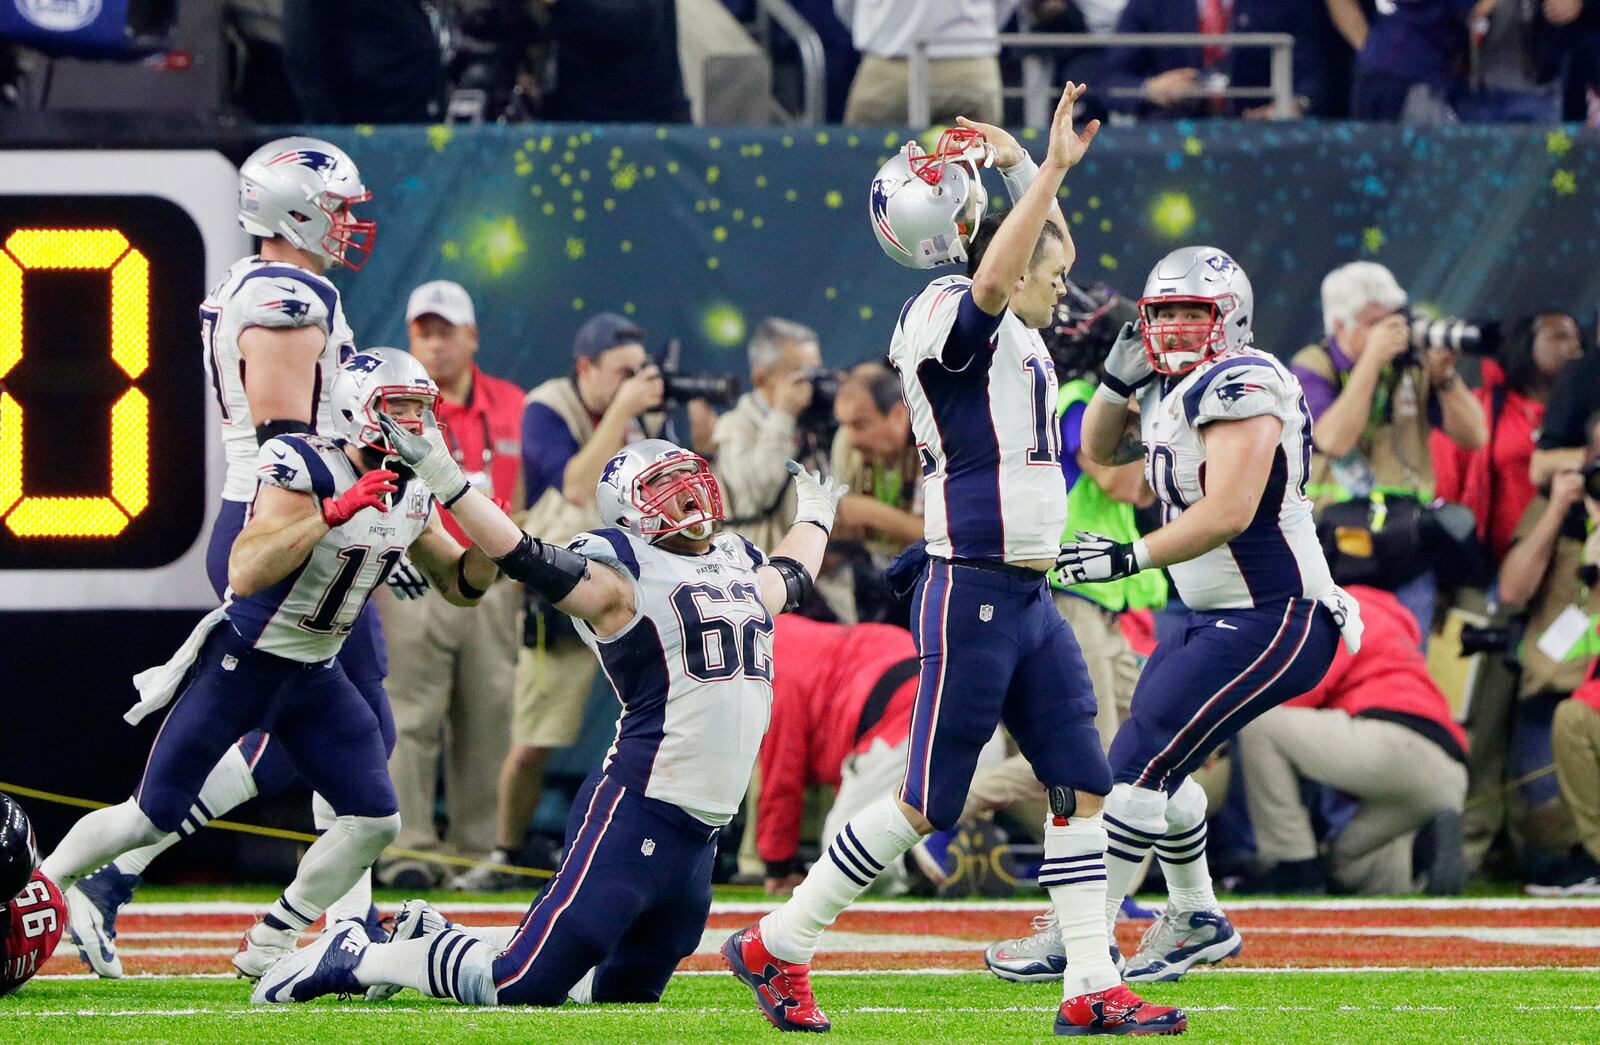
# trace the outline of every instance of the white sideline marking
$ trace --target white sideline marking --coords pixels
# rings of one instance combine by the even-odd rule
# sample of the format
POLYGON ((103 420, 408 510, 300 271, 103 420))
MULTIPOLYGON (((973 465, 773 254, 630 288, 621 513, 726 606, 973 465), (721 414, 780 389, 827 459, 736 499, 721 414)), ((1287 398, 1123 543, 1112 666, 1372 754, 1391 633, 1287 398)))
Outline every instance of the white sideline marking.
MULTIPOLYGON (((1222 905, 1229 911, 1272 910, 1372 911, 1391 910, 1523 910, 1600 908, 1600 897, 1558 898, 1420 898, 1412 899, 1383 899, 1229 900, 1222 905)), ((853 904, 848 910, 865 913, 983 912, 1041 912, 1049 903, 1042 897, 1036 901, 916 901, 912 902, 866 901, 853 904)), ((256 916, 269 905, 265 903, 244 903, 233 901, 197 901, 193 902, 136 902, 123 909, 124 915, 139 916, 224 915, 256 916)), ((527 903, 487 902, 442 903, 434 906, 446 913, 480 914, 501 913, 519 915, 527 910, 527 903)), ((763 901, 721 901, 712 903, 711 914, 764 914, 777 908, 779 903, 763 901)))

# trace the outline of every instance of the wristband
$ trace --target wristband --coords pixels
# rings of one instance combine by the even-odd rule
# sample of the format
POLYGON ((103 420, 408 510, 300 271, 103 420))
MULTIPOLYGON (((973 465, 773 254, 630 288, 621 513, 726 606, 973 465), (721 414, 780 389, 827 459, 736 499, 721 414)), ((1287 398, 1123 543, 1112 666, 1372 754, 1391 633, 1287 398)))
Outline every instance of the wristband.
POLYGON ((1039 173, 1039 166, 1024 149, 1022 159, 1009 168, 1001 168, 1000 173, 1013 204, 1018 202, 1039 173))
POLYGON ((1151 568, 1151 555, 1145 539, 1141 538, 1132 543, 1132 552, 1135 563, 1140 571, 1151 568))
POLYGON ((1094 392, 1095 398, 1100 398, 1114 406, 1125 407, 1129 400, 1131 389, 1124 383, 1108 374, 1104 374, 1094 392))
POLYGON ((477 600, 483 597, 487 589, 480 589, 473 585, 467 580, 465 572, 465 562, 466 556, 464 552, 458 559, 457 576, 457 590, 468 599, 477 600))

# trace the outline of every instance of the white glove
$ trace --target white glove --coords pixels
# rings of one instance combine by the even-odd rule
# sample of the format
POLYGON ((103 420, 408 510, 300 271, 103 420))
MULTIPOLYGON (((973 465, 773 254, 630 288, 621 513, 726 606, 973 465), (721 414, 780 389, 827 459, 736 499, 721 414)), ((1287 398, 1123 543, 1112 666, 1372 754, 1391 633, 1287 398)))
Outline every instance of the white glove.
POLYGON ((424 412, 421 435, 415 434, 379 409, 378 414, 379 424, 396 455, 407 464, 444 505, 449 505, 458 499, 471 485, 455 460, 438 427, 436 419, 431 409, 424 412))
POLYGON ((1130 543, 1120 542, 1105 536, 1089 532, 1080 531, 1075 534, 1076 543, 1064 543, 1060 547, 1055 566, 1063 580, 1072 584, 1111 581, 1135 574, 1149 567, 1150 562, 1148 550, 1142 539, 1130 543))
POLYGON ((1340 632, 1348 651, 1353 655, 1359 652, 1364 631, 1364 623, 1361 618, 1359 605, 1355 598, 1342 588, 1334 586, 1331 592, 1317 600, 1330 611, 1340 632))
POLYGON ((404 600, 421 599, 431 587, 427 579, 408 559, 402 557, 386 579, 386 583, 396 598, 404 600))
POLYGON ((1125 402, 1136 390, 1154 377, 1154 371, 1149 359, 1143 337, 1135 323, 1127 322, 1123 326, 1104 363, 1100 388, 1112 393, 1118 401, 1125 402))
POLYGON ((797 507, 794 524, 813 523, 830 534, 836 516, 838 503, 849 489, 848 485, 836 485, 832 478, 823 479, 818 472, 806 470, 793 460, 788 460, 785 465, 794 479, 797 502, 797 507))

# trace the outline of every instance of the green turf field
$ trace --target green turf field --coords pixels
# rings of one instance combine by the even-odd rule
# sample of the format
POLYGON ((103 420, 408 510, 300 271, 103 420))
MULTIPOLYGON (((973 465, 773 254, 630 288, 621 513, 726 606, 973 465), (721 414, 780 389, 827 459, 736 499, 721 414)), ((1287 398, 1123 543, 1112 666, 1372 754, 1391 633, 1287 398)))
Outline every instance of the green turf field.
MULTIPOLYGON (((425 1041, 716 1042, 771 1041, 777 1033, 758 1015, 746 990, 729 976, 678 976, 660 1006, 604 1006, 547 1010, 467 1009, 422 998, 410 991, 377 1006, 327 999, 306 1005, 251 1009, 244 983, 225 979, 38 980, 0 1003, 0 1040, 8 1042, 179 1042, 320 1041, 334 1043, 425 1041)), ((1534 972, 1463 972, 1195 974, 1180 984, 1156 985, 1143 992, 1153 1000, 1187 1006, 1191 1015, 1190 1041, 1281 1043, 1600 1042, 1600 976, 1586 972, 1534 972)), ((848 975, 817 977, 818 994, 841 1040, 890 1042, 1020 1042, 1049 1038, 1058 988, 1052 985, 1013 986, 979 973, 938 976, 848 975)))

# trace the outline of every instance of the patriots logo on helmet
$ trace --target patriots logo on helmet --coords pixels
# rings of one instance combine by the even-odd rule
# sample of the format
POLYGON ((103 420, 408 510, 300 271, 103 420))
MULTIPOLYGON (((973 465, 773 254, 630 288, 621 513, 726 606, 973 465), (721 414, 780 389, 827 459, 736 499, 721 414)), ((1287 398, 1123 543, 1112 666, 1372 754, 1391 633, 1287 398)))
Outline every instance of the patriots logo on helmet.
POLYGON ((604 484, 616 485, 618 477, 624 462, 623 455, 616 455, 609 460, 603 470, 600 481, 604 484))
POLYGON ((291 465, 282 463, 274 463, 262 467, 258 471, 262 476, 275 485, 283 487, 289 486, 298 475, 298 469, 291 465))
POLYGON ((1219 274, 1227 276, 1238 269, 1235 263, 1229 256, 1224 254, 1215 254, 1204 259, 1205 263, 1219 274))
POLYGON ((870 212, 874 223, 881 235, 904 253, 905 249, 894 234, 889 224, 887 210, 889 199, 886 180, 879 177, 872 182, 870 197, 870 212))
POLYGON ((1225 404, 1230 405, 1255 392, 1262 392, 1266 390, 1264 385, 1243 381, 1234 381, 1217 387, 1217 396, 1225 404))
POLYGON ((263 308, 277 309, 293 320, 303 319, 309 313, 310 307, 308 302, 292 299, 278 299, 262 303, 263 308))
POLYGON ((274 166, 282 164, 294 164, 304 166, 319 174, 330 174, 339 163, 334 156, 319 150, 302 149, 284 153, 268 162, 267 166, 274 166))
POLYGON ((361 353, 354 356, 343 365, 345 369, 365 373, 371 373, 384 363, 383 359, 375 354, 361 353))

